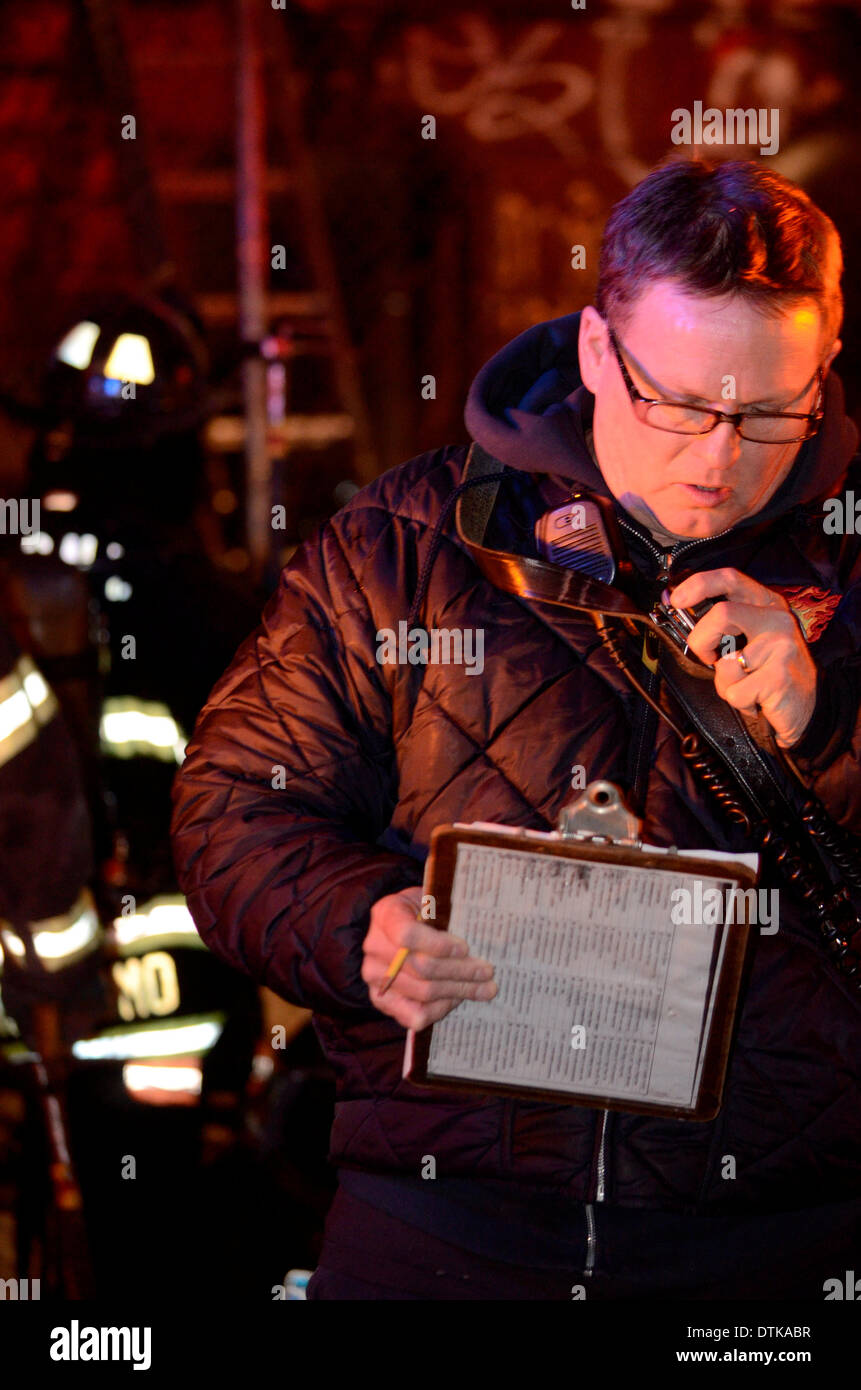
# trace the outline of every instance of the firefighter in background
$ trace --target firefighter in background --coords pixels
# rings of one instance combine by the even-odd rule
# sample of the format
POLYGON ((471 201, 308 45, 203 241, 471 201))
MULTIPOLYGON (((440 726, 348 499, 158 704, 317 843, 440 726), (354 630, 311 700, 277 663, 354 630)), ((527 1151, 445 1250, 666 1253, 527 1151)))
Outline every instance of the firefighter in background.
MULTIPOLYGON (((171 1240, 184 1243, 183 1218, 194 1211, 187 1185, 198 1166, 204 1113, 199 1104, 211 1060, 232 1105, 244 1086, 249 1045, 236 1045, 242 1027, 254 1039, 254 991, 237 991, 229 973, 203 948, 178 894, 138 902, 128 890, 124 836, 116 828, 117 805, 101 775, 110 762, 98 749, 104 706, 87 576, 56 556, 24 553, 0 560, 0 607, 17 641, 12 669, 0 685, 0 727, 13 764, 0 788, 0 875, 6 919, 0 926, 5 958, 5 1007, 0 1024, 0 1061, 7 1064, 6 1082, 29 1097, 12 1177, 16 1191, 16 1244, 23 1269, 38 1270, 43 1296, 77 1298, 107 1291, 119 1275, 116 1231, 130 1226, 146 1231, 168 1218, 170 1231, 161 1235, 159 1259, 170 1253, 171 1240), (120 1188, 119 1159, 142 1163, 141 1181, 120 1188), (91 807, 101 850, 95 875, 89 821, 91 807)), ((146 1286, 153 1276, 145 1253, 122 1271, 126 1283, 146 1286)))
POLYGON ((139 714, 102 729, 113 756, 122 756, 123 743, 138 744, 142 752, 176 765, 174 750, 167 742, 170 727, 147 722, 148 705, 157 705, 156 718, 168 713, 180 733, 189 731, 217 676, 225 653, 231 654, 257 622, 260 596, 240 578, 219 567, 209 555, 204 534, 213 515, 208 504, 201 429, 213 407, 207 380, 207 355, 195 320, 163 301, 108 297, 93 304, 56 347, 43 387, 48 421, 30 456, 33 494, 41 499, 41 534, 23 543, 29 550, 51 550, 89 575, 93 599, 101 611, 110 660, 104 677, 107 712, 139 714), (212 618, 202 626, 201 610, 212 618))
POLYGON ((89 809, 77 750, 56 697, 30 656, 22 653, 0 617, 0 947, 2 1003, 0 1007, 0 1033, 8 1037, 23 1033, 26 1042, 34 1039, 34 1006, 46 998, 64 1003, 70 1033, 92 1025, 94 1002, 97 1015, 104 1012, 104 993, 93 986, 104 935, 90 885, 93 863, 89 809))
POLYGON ((93 860, 89 807, 78 752, 55 695, 32 658, 17 646, 8 622, 8 593, 0 586, 0 1068, 11 1065, 22 1100, 19 1128, 24 1137, 11 1164, 15 1202, 17 1278, 38 1279, 46 1296, 87 1297, 94 1292, 82 1200, 70 1148, 66 1080, 68 1039, 109 1020, 109 993, 103 968, 105 935, 90 886, 93 860))
MULTIPOLYGON (((212 562, 204 542, 205 470, 200 431, 209 409, 205 353, 195 322, 171 304, 109 297, 90 306, 58 343, 45 383, 47 423, 30 455, 31 491, 40 504, 38 525, 20 539, 20 553, 10 578, 22 630, 37 644, 63 572, 86 591, 87 638, 57 640, 60 622, 39 658, 70 711, 87 774, 100 870, 96 888, 116 959, 109 965, 117 1010, 112 1026, 71 1041, 73 1057, 102 1070, 90 1085, 78 1085, 71 1119, 82 1138, 82 1183, 99 1197, 91 1216, 102 1270, 109 1268, 116 1225, 132 1207, 127 1190, 117 1198, 117 1173, 87 1140, 89 1130, 105 1130, 105 1103, 112 1086, 124 1153, 145 1154, 150 1183, 137 1182, 137 1224, 145 1229, 192 1224, 201 1149, 221 1143, 227 1161, 241 1131, 278 1167, 284 1147, 272 1133, 288 1123, 296 1134, 297 1161, 287 1165, 287 1205, 316 1213, 287 1261, 304 1264, 327 1207, 332 1183, 322 1172, 332 1105, 329 1076, 304 1017, 287 1019, 286 1046, 272 1054, 270 1013, 281 1001, 267 1000, 262 1046, 257 992, 252 984, 228 970, 202 945, 175 882, 169 835, 170 787, 194 721, 218 675, 259 619, 260 597, 212 562), (255 1049, 254 1104, 247 1107, 246 1085, 255 1049), (125 1096, 115 1094, 119 1062, 125 1096)), ((136 1271, 144 1287, 148 1279, 145 1255, 136 1271)))
POLYGON ((190 729, 227 652, 231 654, 256 621, 257 600, 209 559, 197 522, 203 504, 205 475, 200 429, 210 409, 205 346, 194 318, 172 303, 109 294, 95 298, 60 340, 50 360, 43 387, 45 423, 30 454, 30 489, 38 504, 38 523, 20 538, 20 561, 12 578, 22 622, 38 649, 46 605, 56 601, 58 568, 85 586, 88 630, 74 642, 58 640, 59 622, 37 656, 69 712, 87 774, 99 865, 98 890, 105 919, 114 920, 120 960, 112 972, 130 1059, 135 1055, 137 1033, 171 1018, 194 1017, 198 1033, 179 1032, 175 1054, 162 1037, 162 1057, 187 1057, 189 1037, 198 1056, 209 1049, 238 1003, 234 980, 200 945, 175 881, 168 831, 170 786, 190 729), (199 611, 212 612, 212 623, 201 626, 199 611))

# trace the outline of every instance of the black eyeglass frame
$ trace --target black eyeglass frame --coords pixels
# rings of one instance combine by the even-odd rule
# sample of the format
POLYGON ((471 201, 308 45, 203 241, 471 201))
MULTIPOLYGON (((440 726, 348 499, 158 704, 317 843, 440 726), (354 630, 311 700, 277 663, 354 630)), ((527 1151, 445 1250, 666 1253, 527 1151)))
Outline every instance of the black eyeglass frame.
POLYGON ((621 354, 621 347, 612 328, 608 324, 608 335, 635 413, 641 422, 654 429, 695 437, 710 433, 722 422, 731 423, 741 437, 749 442, 768 444, 801 443, 815 436, 824 417, 823 400, 824 366, 820 365, 812 381, 817 379, 818 387, 814 410, 809 413, 779 412, 744 412, 726 413, 707 407, 699 407, 686 402, 667 398, 647 398, 636 388, 621 354), (749 439, 743 432, 740 423, 751 418, 780 419, 806 421, 807 432, 792 439, 782 440, 749 439), (647 419, 648 408, 653 405, 665 405, 681 407, 713 418, 711 425, 701 430, 677 430, 667 426, 655 424, 647 419))

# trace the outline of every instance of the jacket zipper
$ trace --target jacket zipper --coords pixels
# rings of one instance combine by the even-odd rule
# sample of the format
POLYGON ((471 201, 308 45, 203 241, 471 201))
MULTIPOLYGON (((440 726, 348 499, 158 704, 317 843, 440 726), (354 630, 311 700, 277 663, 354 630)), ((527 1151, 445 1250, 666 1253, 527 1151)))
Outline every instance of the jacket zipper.
MULTIPOLYGON (((583 1272, 585 1278, 593 1275, 597 1248, 594 1209, 592 1202, 585 1204, 586 1231, 587 1241, 586 1259, 583 1272)), ((597 1183, 595 1197, 595 1202, 603 1202, 605 1198, 605 1148, 606 1132, 609 1112, 605 1110, 602 1114, 602 1123, 597 1166, 597 1183)))
POLYGON ((593 1208, 592 1204, 586 1204, 585 1209, 587 1246, 586 1257, 583 1273, 584 1277, 591 1277, 594 1272, 595 1246, 595 1225, 593 1208))
POLYGON ((735 527, 724 528, 725 530, 712 536, 700 538, 678 543, 673 546, 668 556, 656 546, 652 540, 623 518, 619 518, 621 527, 633 534, 651 550, 658 560, 660 568, 657 580, 662 583, 666 583, 670 577, 670 568, 680 555, 690 548, 717 539, 730 533, 735 527))

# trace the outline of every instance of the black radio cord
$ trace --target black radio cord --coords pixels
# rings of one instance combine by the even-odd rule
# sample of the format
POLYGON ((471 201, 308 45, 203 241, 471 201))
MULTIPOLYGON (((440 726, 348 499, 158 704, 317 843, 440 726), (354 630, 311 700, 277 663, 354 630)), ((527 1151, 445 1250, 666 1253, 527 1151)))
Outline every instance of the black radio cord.
MULTIPOLYGON (((781 875, 796 889, 812 913, 835 967, 861 991, 861 919, 853 908, 846 886, 837 887, 825 879, 821 863, 813 858, 809 847, 800 846, 786 824, 782 832, 756 812, 752 816, 738 799, 733 784, 712 750, 705 746, 698 733, 686 733, 633 675, 621 647, 620 636, 602 614, 593 610, 592 617, 606 652, 638 693, 671 728, 680 741, 681 752, 694 773, 729 818, 741 824, 748 835, 759 832, 763 849, 769 850, 781 875)), ((840 827, 835 826, 822 805, 809 793, 800 816, 811 839, 820 839, 836 865, 853 886, 861 885, 861 873, 840 827)))

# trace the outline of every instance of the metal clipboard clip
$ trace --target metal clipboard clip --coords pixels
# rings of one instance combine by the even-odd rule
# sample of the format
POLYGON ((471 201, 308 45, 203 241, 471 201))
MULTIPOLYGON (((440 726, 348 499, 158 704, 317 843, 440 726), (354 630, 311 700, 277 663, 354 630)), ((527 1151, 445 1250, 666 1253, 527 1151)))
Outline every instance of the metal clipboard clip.
POLYGON ((626 806, 619 786, 607 780, 600 779, 590 782, 578 799, 562 807, 557 824, 557 832, 562 839, 621 845, 641 849, 643 821, 626 806))

